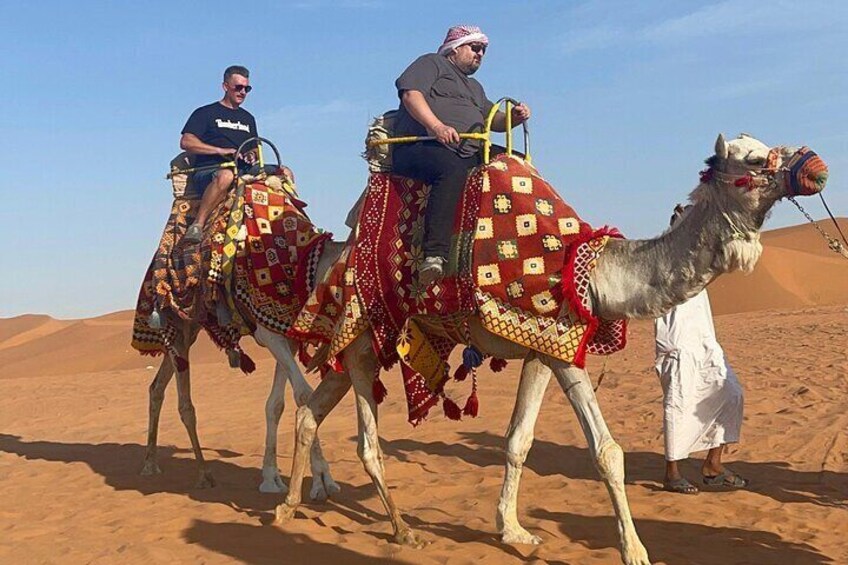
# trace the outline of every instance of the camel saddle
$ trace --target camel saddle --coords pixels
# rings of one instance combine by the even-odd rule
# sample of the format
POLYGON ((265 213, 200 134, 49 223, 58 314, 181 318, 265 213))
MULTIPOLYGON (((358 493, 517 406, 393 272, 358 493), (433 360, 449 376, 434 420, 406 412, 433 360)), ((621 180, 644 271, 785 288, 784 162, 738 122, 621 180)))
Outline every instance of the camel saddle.
POLYGON ((295 189, 281 176, 269 176, 263 179, 243 175, 206 224, 204 236, 199 245, 182 241, 199 208, 200 199, 175 198, 157 250, 145 275, 138 298, 131 345, 142 354, 158 355, 167 351, 176 354, 173 345, 178 336, 179 320, 194 321, 202 326, 216 345, 226 350, 242 370, 249 373, 255 367, 239 345, 240 338, 254 331, 258 324, 280 334, 285 333, 304 304, 315 282, 317 266, 324 244, 332 236, 316 228, 304 211, 305 204, 297 198, 295 189))
MULTIPOLYGON (((443 390, 449 374, 447 358, 456 343, 470 343, 467 320, 475 313, 489 332, 539 352, 582 367, 587 353, 610 354, 625 346, 626 323, 598 320, 589 310, 588 280, 596 261, 610 237, 623 237, 617 230, 606 227, 596 230, 580 219, 530 163, 516 156, 503 155, 471 171, 457 214, 445 278, 427 287, 419 285, 417 271, 422 259, 423 220, 429 188, 425 183, 385 172, 372 172, 359 210, 357 226, 338 261, 310 295, 305 306, 287 334, 316 348, 310 368, 327 363, 339 370, 338 354, 367 328, 372 329, 374 350, 385 370, 401 359, 411 423, 420 422, 439 399, 447 400, 443 390)), ((382 396, 382 386, 375 383, 375 396, 382 396)), ((448 415, 456 412, 449 404, 448 415)))

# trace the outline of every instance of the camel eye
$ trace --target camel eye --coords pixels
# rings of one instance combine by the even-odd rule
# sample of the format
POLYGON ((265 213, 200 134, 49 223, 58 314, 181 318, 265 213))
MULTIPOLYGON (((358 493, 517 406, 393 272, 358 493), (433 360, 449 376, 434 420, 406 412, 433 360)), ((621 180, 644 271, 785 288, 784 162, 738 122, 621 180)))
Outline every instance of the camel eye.
POLYGON ((748 154, 745 159, 746 163, 753 165, 762 166, 766 165, 766 158, 764 157, 748 154))

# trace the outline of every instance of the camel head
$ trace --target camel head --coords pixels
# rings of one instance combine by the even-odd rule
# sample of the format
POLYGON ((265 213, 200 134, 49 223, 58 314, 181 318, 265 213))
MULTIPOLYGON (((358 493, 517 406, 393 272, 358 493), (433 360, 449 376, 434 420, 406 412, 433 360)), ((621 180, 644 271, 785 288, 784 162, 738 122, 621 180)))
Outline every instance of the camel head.
POLYGON ((715 143, 715 154, 706 161, 709 167, 702 174, 700 189, 710 186, 708 190, 696 190, 692 199, 697 202, 700 198, 709 196, 706 192, 713 192, 716 197, 725 201, 732 210, 734 203, 741 208, 761 217, 755 227, 759 228, 772 204, 785 197, 805 196, 815 194, 824 189, 828 175, 827 166, 817 154, 806 147, 775 146, 771 148, 750 135, 744 133, 729 142, 720 133, 715 143))
POLYGON ((708 168, 701 173, 701 182, 689 198, 696 205, 706 205, 722 216, 732 232, 730 239, 724 242, 722 271, 740 270, 750 273, 762 251, 758 232, 775 203, 783 198, 816 194, 824 188, 828 173, 827 166, 817 154, 806 147, 799 148, 783 146, 770 147, 748 134, 742 134, 729 142, 719 133, 715 146, 715 154, 706 160, 708 168))

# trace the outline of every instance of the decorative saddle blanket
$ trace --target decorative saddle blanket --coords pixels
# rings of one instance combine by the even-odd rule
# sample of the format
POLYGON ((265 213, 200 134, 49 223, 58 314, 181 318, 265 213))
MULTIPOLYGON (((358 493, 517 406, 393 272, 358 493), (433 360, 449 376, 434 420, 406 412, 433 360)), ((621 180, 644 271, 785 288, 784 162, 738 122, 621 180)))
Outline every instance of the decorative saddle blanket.
POLYGON ((174 319, 193 320, 200 324, 219 347, 238 354, 242 370, 249 373, 254 365, 239 347, 240 337, 252 332, 260 324, 280 334, 287 332, 314 285, 317 265, 325 242, 332 235, 316 229, 304 211, 305 204, 296 198, 290 186, 286 189, 278 177, 270 176, 262 182, 240 180, 238 186, 212 216, 201 244, 193 245, 182 240, 199 207, 199 200, 175 199, 158 248, 143 281, 136 308, 132 344, 142 354, 157 355, 172 349, 178 330, 174 319))
MULTIPOLYGON (((459 416, 459 408, 443 394, 449 372, 447 358, 456 343, 469 343, 467 317, 477 312, 486 330, 524 346, 583 367, 586 353, 609 354, 625 345, 625 322, 602 322, 591 315, 586 294, 589 275, 609 237, 622 237, 615 229, 592 230, 523 159, 503 155, 469 175, 456 222, 446 278, 427 288, 418 284, 417 270, 421 260, 423 218, 429 187, 421 182, 387 173, 372 173, 357 225, 342 256, 315 289, 289 331, 289 335, 319 347, 310 366, 314 367, 327 360, 338 368, 338 355, 367 328, 372 329, 374 350, 386 370, 401 358, 410 422, 417 424, 442 397, 448 417, 459 416)), ((382 397, 383 386, 375 380, 375 397, 382 397)))

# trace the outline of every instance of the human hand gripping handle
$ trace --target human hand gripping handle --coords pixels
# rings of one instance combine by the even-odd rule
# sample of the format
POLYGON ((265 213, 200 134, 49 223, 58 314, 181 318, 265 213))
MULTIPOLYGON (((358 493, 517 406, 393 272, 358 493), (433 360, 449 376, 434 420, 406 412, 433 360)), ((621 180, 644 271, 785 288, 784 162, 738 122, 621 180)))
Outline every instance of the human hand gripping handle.
POLYGON ((522 123, 527 121, 531 116, 531 112, 529 107, 523 103, 520 103, 512 108, 512 119, 513 125, 518 125, 522 123))
POLYGON ((440 123, 431 128, 427 128, 430 135, 436 138, 436 140, 445 145, 456 145, 461 141, 458 133, 455 128, 441 123, 440 123))

